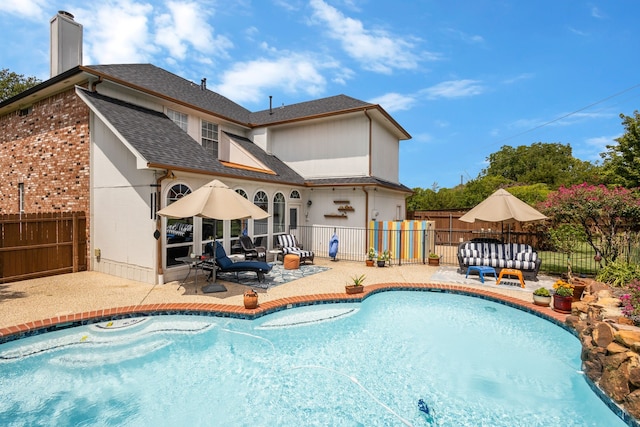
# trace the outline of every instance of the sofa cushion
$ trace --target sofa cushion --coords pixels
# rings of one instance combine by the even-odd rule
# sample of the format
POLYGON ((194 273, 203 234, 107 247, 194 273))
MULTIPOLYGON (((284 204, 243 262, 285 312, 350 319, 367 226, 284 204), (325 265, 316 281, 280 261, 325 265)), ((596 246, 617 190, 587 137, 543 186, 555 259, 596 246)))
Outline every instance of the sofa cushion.
POLYGON ((537 259, 537 253, 532 251, 528 251, 526 252, 520 252, 516 254, 515 259, 517 261, 536 261, 537 259))

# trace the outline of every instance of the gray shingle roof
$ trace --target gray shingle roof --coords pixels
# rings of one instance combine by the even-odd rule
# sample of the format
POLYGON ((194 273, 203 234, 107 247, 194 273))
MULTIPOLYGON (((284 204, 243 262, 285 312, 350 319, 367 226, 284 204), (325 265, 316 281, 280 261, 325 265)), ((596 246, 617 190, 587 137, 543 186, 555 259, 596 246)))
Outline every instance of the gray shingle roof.
POLYGON ((120 64, 116 65, 95 65, 83 67, 98 73, 145 89, 189 104, 201 108, 237 122, 248 125, 250 111, 225 97, 208 89, 203 90, 200 85, 185 79, 151 64, 120 64))
POLYGON ((360 177, 334 178, 312 179, 306 180, 306 185, 317 186, 347 186, 352 185, 356 186, 369 185, 377 185, 396 190, 407 192, 413 192, 410 188, 402 184, 392 182, 373 176, 364 176, 360 177))
POLYGON ((373 105, 344 95, 338 95, 321 99, 268 109, 250 114, 250 121, 257 125, 263 125, 283 121, 287 121, 305 117, 315 116, 320 115, 359 108, 373 105))
POLYGON ((148 163, 170 167, 195 170, 205 173, 274 182, 283 182, 300 185, 304 185, 304 179, 276 157, 268 154, 247 139, 234 135, 229 135, 245 149, 274 171, 275 175, 258 171, 226 166, 176 125, 164 114, 96 93, 79 89, 87 102, 107 120, 148 163))

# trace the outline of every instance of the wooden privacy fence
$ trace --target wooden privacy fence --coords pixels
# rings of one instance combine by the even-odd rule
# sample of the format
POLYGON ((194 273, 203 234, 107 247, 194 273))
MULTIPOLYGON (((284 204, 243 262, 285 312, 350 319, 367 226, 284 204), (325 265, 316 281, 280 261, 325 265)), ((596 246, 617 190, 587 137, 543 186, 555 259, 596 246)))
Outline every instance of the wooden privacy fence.
POLYGON ((86 217, 84 212, 62 212, 58 213, 17 214, 0 215, 0 283, 4 283, 33 278, 87 270, 87 256, 86 217))

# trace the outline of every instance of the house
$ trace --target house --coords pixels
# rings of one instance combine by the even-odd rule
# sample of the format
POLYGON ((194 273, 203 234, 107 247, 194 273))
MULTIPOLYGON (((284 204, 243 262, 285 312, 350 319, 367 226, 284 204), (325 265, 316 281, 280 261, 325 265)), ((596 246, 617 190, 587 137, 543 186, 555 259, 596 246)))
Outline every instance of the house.
POLYGON ((206 88, 206 78, 197 84, 150 64, 82 65, 82 28, 69 13, 60 12, 52 18, 52 78, 0 104, 0 213, 82 211, 87 213, 89 269, 151 283, 173 280, 185 273, 175 258, 202 250, 205 244, 217 238, 230 251, 243 229, 269 248, 274 246, 275 235, 314 225, 366 227, 370 220, 405 220, 405 199, 412 191, 399 182, 399 142, 411 137, 382 107, 342 95, 253 112, 206 88), (215 178, 220 180, 271 214, 266 220, 218 221, 197 217, 171 221, 155 215, 158 210, 215 178))

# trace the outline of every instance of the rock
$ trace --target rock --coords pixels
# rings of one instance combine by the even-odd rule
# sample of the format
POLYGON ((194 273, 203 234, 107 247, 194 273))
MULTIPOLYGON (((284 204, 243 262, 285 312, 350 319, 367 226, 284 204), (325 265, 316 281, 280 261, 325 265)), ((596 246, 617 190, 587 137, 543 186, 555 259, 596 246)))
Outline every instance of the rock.
POLYGON ((606 346, 606 349, 609 354, 615 354, 627 352, 629 349, 625 346, 619 344, 615 342, 611 342, 610 344, 606 346))
POLYGON ((632 416, 639 420, 640 416, 640 390, 636 390, 625 397, 624 401, 624 406, 628 413, 632 416))
POLYGON ((594 328, 592 333, 593 343, 600 347, 606 347, 613 342, 615 330, 608 324, 603 322, 599 322, 594 328))
POLYGON ((611 297, 607 297, 605 298, 599 298, 597 304, 599 306, 608 308, 611 307, 619 307, 621 304, 621 300, 618 298, 611 297))
POLYGON ((587 313, 589 306, 584 300, 582 301, 574 302, 572 305, 572 312, 575 310, 582 313, 587 313))
POLYGON ((640 387, 640 366, 635 366, 629 369, 629 382, 636 387, 640 387))
POLYGON ((630 348, 634 343, 640 343, 640 330, 619 330, 614 333, 614 340, 619 343, 625 346, 630 348))
POLYGON ((590 289, 590 293, 593 294, 598 295, 599 298, 601 292, 605 292, 604 296, 610 296, 611 294, 611 290, 609 286, 601 282, 595 281, 595 280, 590 283, 589 287, 590 289))
POLYGON ((629 376, 626 362, 630 357, 624 352, 605 357, 604 369, 599 383, 603 391, 615 401, 621 404, 631 391, 630 387, 629 376))

